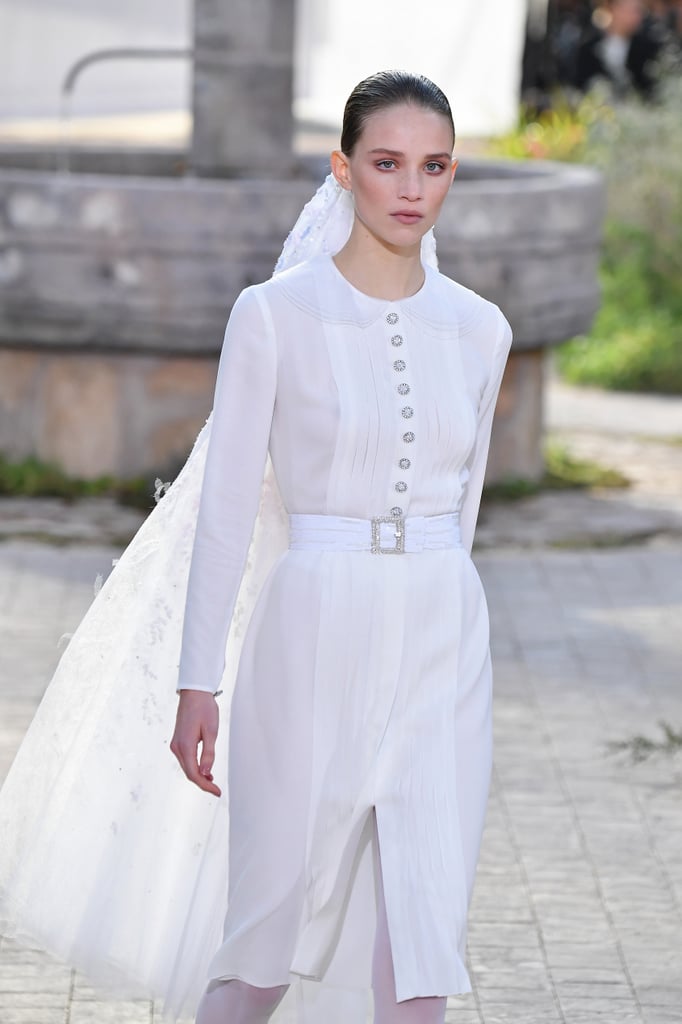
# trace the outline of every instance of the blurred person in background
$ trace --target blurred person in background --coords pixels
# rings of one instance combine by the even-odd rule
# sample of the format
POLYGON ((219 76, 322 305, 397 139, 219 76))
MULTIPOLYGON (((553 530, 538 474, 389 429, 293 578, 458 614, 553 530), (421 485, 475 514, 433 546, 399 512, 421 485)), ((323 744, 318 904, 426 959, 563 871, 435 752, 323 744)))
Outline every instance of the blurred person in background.
POLYGON ((654 98, 658 74, 657 64, 667 41, 666 30, 660 19, 648 11, 640 0, 611 0, 595 9, 590 26, 584 34, 577 51, 572 84, 582 91, 588 91, 598 80, 608 83, 615 98, 620 99, 634 93, 647 100, 654 98))

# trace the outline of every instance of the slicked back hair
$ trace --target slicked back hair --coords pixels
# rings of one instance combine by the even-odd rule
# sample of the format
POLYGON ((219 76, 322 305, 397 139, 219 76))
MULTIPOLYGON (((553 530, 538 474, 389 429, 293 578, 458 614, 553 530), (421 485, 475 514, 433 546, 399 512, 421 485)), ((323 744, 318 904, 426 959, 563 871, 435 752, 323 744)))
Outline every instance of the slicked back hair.
POLYGON ((340 146, 345 156, 351 156, 369 116, 389 107, 401 104, 408 104, 434 111, 447 119, 452 129, 454 145, 455 131, 454 122, 449 102, 442 90, 425 76, 399 70, 389 70, 376 73, 358 83, 352 91, 345 105, 340 146))

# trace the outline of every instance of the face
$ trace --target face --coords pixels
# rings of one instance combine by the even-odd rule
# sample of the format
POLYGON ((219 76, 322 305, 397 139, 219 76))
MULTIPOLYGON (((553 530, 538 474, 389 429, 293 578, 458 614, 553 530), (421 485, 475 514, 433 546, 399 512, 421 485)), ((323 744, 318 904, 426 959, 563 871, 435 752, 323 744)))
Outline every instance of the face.
POLYGON ((634 35, 640 29, 644 16, 644 8, 640 0, 617 0, 613 4, 611 10, 611 31, 626 36, 634 35))
POLYGON ((332 171, 341 185, 353 193, 356 218, 377 240, 392 249, 413 249, 419 246, 422 236, 434 225, 455 173, 457 161, 452 158, 452 130, 447 118, 437 112, 414 105, 402 104, 388 107, 371 115, 366 119, 362 132, 350 157, 337 150, 332 155, 332 171))

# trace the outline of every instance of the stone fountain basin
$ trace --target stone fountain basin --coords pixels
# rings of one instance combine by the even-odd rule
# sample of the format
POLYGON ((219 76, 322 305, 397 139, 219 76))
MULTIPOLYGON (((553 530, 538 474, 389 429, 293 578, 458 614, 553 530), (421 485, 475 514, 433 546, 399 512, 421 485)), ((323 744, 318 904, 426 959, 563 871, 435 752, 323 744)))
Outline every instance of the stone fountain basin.
MULTIPOLYGON (((18 458, 30 452, 58 459, 70 472, 131 474, 167 461, 187 448, 210 407, 216 360, 231 305, 242 288, 270 276, 283 240, 315 186, 315 180, 270 181, 98 173, 62 173, 7 166, 0 170, 0 450, 18 458), (85 429, 88 440, 73 441, 85 429)), ((599 304, 597 268, 604 207, 604 188, 598 172, 576 165, 463 160, 437 230, 441 270, 499 304, 514 327, 514 353, 539 377, 541 349, 587 330, 599 304)), ((539 475, 538 451, 517 458, 499 442, 496 447, 504 465, 491 464, 491 475, 539 475)), ((315 178, 320 182, 325 168, 318 160, 315 178)), ((536 398, 530 412, 537 418, 541 412, 536 398)), ((526 393, 516 387, 515 407, 526 393)))

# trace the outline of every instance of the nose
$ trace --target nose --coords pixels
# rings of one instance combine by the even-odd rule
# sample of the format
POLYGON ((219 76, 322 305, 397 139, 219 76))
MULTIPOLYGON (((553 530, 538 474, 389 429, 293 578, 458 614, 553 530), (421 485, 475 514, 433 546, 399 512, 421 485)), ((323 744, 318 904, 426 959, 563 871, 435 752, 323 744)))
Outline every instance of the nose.
POLYGON ((418 171, 406 169, 401 176, 399 194, 399 198, 407 200, 411 202, 417 201, 422 198, 420 180, 418 171))

